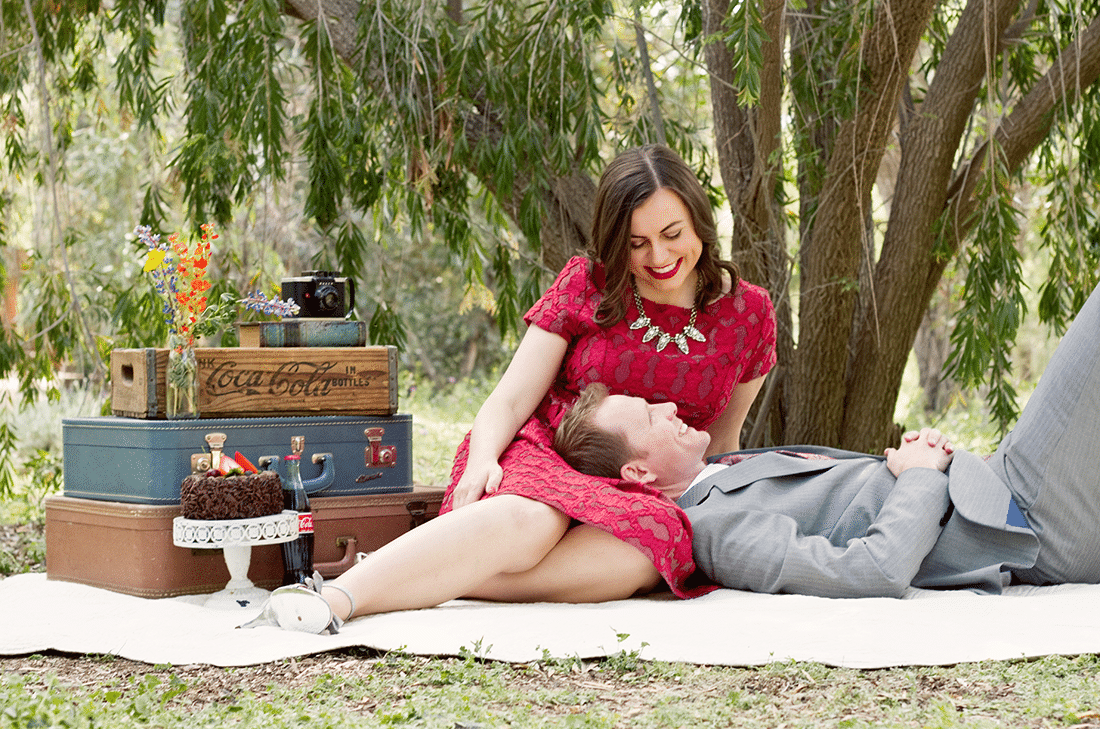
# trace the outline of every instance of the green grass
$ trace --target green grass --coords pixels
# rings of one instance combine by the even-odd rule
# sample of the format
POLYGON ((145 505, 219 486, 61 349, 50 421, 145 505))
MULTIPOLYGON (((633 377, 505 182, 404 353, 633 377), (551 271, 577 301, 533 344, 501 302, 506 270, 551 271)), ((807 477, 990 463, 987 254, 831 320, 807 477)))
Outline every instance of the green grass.
POLYGON ((1100 698, 1100 661, 1094 656, 970 664, 948 668, 907 668, 871 671, 831 668, 817 664, 784 662, 756 668, 726 668, 627 660, 627 666, 613 658, 597 662, 548 660, 516 665, 480 661, 471 656, 427 659, 395 653, 377 656, 350 651, 311 662, 287 662, 267 667, 216 669, 129 664, 102 667, 87 659, 92 669, 115 669, 119 676, 89 685, 34 670, 33 659, 21 673, 7 673, 0 682, 0 727, 301 727, 531 727, 952 727, 1095 726, 1100 698))
POLYGON ((444 486, 449 483, 452 463, 457 448, 467 433, 480 406, 491 391, 495 379, 484 383, 462 382, 439 389, 415 380, 409 375, 403 375, 401 380, 399 412, 412 414, 413 424, 413 474, 415 483, 444 486))

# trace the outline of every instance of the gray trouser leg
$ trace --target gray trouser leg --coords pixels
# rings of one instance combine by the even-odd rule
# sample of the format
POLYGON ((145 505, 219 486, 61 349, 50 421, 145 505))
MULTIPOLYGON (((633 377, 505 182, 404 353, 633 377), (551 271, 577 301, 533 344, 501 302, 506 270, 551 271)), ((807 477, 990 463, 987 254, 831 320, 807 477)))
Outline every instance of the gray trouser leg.
POLYGON ((1052 582, 1079 582, 1100 583, 1100 288, 1094 291, 1063 338, 1014 429, 1001 444, 989 464, 1006 483, 1040 540, 1039 559, 1034 569, 1016 572, 1018 577, 1037 584, 1052 582))

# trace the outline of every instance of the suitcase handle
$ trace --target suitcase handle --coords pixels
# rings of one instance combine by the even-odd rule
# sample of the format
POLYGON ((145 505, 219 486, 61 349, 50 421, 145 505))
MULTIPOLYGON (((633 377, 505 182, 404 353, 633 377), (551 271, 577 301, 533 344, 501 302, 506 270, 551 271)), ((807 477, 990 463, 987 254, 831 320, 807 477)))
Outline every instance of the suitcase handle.
POLYGON ((328 488, 335 482, 335 468, 334 457, 332 453, 315 453, 311 459, 313 463, 321 465, 321 472, 317 477, 307 480, 303 480, 303 484, 308 495, 312 495, 328 488))
MULTIPOLYGON (((315 453, 311 459, 313 463, 321 465, 321 472, 317 477, 310 479, 303 479, 303 485, 308 495, 312 495, 328 488, 335 482, 335 468, 334 455, 330 453, 315 453)), ((274 465, 280 462, 280 456, 262 456, 257 460, 260 468, 265 469, 278 470, 274 465)))
POLYGON ((326 580, 340 575, 356 563, 356 558, 358 550, 358 543, 355 537, 338 537, 336 541, 337 547, 344 546, 345 550, 343 557, 340 560, 332 562, 314 562, 314 569, 319 572, 326 580))

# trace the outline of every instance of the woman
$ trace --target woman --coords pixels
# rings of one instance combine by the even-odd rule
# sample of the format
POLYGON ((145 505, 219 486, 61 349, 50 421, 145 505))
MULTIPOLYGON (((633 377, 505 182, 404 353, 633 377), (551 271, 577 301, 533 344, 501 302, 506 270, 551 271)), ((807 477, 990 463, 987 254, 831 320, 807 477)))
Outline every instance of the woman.
POLYGON ((502 600, 599 601, 620 598, 655 587, 663 579, 681 598, 699 593, 687 584, 693 572, 690 527, 682 511, 660 493, 644 485, 582 475, 567 466, 552 449, 553 429, 587 384, 599 380, 617 394, 638 395, 652 402, 675 402, 682 420, 711 434, 710 454, 739 450, 739 434, 749 408, 775 360, 775 318, 766 291, 740 280, 733 265, 718 258, 716 229, 708 198, 688 165, 666 146, 651 145, 626 151, 606 167, 598 189, 589 257, 573 257, 525 319, 529 328, 503 377, 477 414, 470 434, 458 451, 441 516, 399 538, 323 588, 335 617, 427 606, 460 596, 502 600))

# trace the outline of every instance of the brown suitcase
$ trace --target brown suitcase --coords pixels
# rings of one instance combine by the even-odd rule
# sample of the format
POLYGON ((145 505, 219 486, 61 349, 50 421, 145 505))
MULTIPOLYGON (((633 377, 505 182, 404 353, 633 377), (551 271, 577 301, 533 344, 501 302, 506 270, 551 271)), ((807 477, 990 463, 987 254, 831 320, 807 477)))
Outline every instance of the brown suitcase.
MULTIPOLYGON (((47 578, 85 584, 137 596, 153 598, 216 592, 225 587, 230 576, 220 549, 187 549, 173 545, 173 519, 181 514, 179 505, 147 505, 50 495, 45 501, 47 578)), ((356 552, 371 552, 438 514, 444 491, 440 488, 417 486, 412 492, 311 498, 315 527, 315 566, 325 577, 337 576, 353 564, 356 552)), ((280 546, 266 545, 252 548, 249 577, 255 585, 268 589, 279 586, 283 570, 280 546)))

